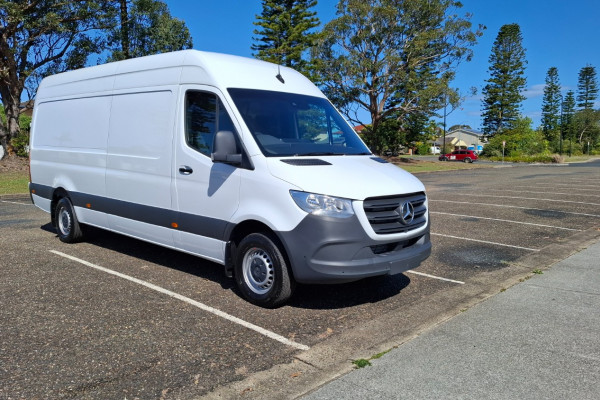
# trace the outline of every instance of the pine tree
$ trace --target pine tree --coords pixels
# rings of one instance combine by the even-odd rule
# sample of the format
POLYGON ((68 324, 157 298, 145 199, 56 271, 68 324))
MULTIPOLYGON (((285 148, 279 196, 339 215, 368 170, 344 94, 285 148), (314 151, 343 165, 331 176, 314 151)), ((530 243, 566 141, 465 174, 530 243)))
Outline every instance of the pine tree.
POLYGON ((541 122, 544 135, 552 147, 557 148, 559 144, 560 134, 560 116, 561 100, 560 86, 557 67, 551 67, 548 71, 546 76, 542 106, 542 115, 541 122))
POLYGON ((588 65, 582 68, 579 73, 577 96, 577 105, 580 109, 591 110, 598 95, 598 87, 595 67, 588 65))
POLYGON ((253 31, 259 37, 253 37, 254 43, 251 47, 256 58, 293 68, 309 76, 309 68, 308 63, 303 57, 308 49, 313 45, 317 34, 311 30, 319 26, 319 20, 316 16, 316 11, 310 11, 317 4, 317 0, 262 0, 262 14, 256 16, 257 20, 254 24, 259 27, 253 31))
POLYGON ((569 156, 573 155, 572 154, 572 147, 573 141, 575 137, 574 119, 575 109, 575 97, 574 92, 571 90, 566 93, 566 94, 561 104, 561 135, 563 139, 569 140, 569 156))
POLYGON ((489 70, 490 76, 483 90, 484 97, 483 102, 483 131, 485 135, 492 136, 502 130, 511 128, 520 115, 520 105, 525 98, 521 93, 526 86, 525 69, 527 62, 525 58, 525 50, 522 46, 522 34, 518 24, 508 24, 501 27, 493 46, 489 60, 490 64, 489 70))
POLYGON ((598 130, 598 117, 597 113, 594 109, 594 103, 598 96, 598 87, 595 67, 588 65, 580 70, 579 75, 577 93, 577 105, 579 109, 575 116, 578 140, 581 145, 586 142, 590 143, 595 143, 595 138, 599 135, 598 130))

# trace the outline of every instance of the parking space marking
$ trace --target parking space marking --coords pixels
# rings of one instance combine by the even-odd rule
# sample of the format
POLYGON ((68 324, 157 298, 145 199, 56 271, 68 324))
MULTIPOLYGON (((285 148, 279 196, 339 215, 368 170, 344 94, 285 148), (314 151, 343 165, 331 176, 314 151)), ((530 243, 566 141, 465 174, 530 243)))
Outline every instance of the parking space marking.
POLYGON ((469 202, 446 200, 435 200, 430 198, 427 202, 444 202, 458 204, 477 205, 499 207, 510 208, 514 208, 528 210, 532 210, 557 213, 575 215, 586 216, 591 217, 600 218, 600 215, 583 213, 568 211, 545 209, 530 207, 516 206, 500 204, 486 203, 469 202))
POLYGON ((579 229, 567 228, 548 225, 525 222, 519 221, 500 219, 495 218, 483 217, 468 215, 457 214, 441 212, 430 211, 431 214, 437 214, 453 216, 461 217, 474 218, 478 219, 495 221, 512 223, 519 224, 556 229, 572 231, 582 231, 579 229))
POLYGON ((15 201, 0 200, 1 203, 15 204, 20 205, 28 206, 32 206, 34 205, 30 203, 14 202, 15 201))
POLYGON ((54 254, 69 259, 95 269, 127 280, 138 284, 161 293, 182 301, 191 305, 235 323, 261 334, 288 346, 301 350, 310 350, 309 346, 304 345, 293 341, 275 333, 253 324, 209 306, 194 300, 145 281, 99 266, 86 261, 55 250, 48 250, 54 254))
POLYGON ((534 198, 511 196, 503 196, 493 195, 479 194, 465 193, 451 190, 447 193, 452 193, 453 195, 475 197, 491 197, 496 198, 517 199, 543 201, 553 202, 570 203, 587 205, 591 205, 600 206, 600 203, 593 203, 576 201, 555 199, 534 198))
MULTIPOLYGON (((594 194, 566 193, 552 192, 552 194, 557 195, 572 195, 588 197, 600 197, 600 194, 594 194)), ((486 188, 487 192, 488 191, 512 192, 521 193, 524 191, 522 190, 518 190, 500 189, 486 188)), ((548 194, 547 190, 543 192, 532 191, 528 190, 527 193, 529 193, 548 194)))
POLYGON ((488 241, 476 239, 461 237, 431 232, 431 235, 439 236, 444 237, 475 242, 489 244, 497 246, 513 248, 525 250, 535 252, 539 252, 540 250, 539 249, 535 249, 524 247, 506 244, 488 241))
POLYGON ((411 270, 409 270, 405 272, 417 275, 435 279, 454 283, 461 284, 465 284, 465 282, 461 281, 454 280, 424 273, 411 270))
MULTIPOLYGON (((534 186, 541 187, 547 187, 552 189, 556 189, 557 186, 562 186, 568 189, 584 191, 593 191, 597 192, 599 190, 598 189, 597 185, 581 185, 563 184, 558 183, 554 184, 537 184, 534 186), (589 189, 581 188, 582 186, 596 188, 594 189, 589 189)), ((521 185, 510 185, 513 187, 531 188, 531 186, 521 185)))

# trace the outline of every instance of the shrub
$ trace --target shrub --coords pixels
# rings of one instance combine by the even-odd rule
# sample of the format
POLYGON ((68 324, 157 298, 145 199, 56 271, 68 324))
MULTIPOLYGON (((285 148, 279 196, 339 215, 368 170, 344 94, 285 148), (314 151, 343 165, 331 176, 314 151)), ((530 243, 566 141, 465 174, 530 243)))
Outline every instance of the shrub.
POLYGON ((429 151, 431 146, 427 143, 420 142, 416 142, 415 144, 417 149, 417 154, 421 155, 425 155, 429 154, 429 151))
POLYGON ((28 130, 22 130, 15 138, 11 139, 10 143, 13 147, 16 154, 21 157, 27 157, 29 152, 29 134, 28 130))
POLYGON ((548 143, 545 139, 542 132, 531 129, 532 120, 528 118, 521 118, 516 121, 514 127, 496 135, 490 139, 488 144, 484 148, 483 156, 501 157, 503 149, 503 142, 506 142, 504 153, 505 157, 516 157, 540 154, 544 155, 548 154, 548 143))

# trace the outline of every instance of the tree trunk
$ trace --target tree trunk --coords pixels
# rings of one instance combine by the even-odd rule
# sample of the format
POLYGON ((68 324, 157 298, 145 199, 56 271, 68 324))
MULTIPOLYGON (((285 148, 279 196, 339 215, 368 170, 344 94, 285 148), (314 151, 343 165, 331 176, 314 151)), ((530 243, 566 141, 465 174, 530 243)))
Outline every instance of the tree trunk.
POLYGON ((20 94, 22 91, 22 86, 19 90, 19 85, 15 84, 8 87, 1 88, 0 93, 2 97, 6 119, 6 122, 0 131, 0 143, 4 150, 4 156, 14 154, 14 149, 10 143, 11 139, 17 136, 20 130, 19 125, 19 119, 20 111, 19 107, 20 103, 20 94))
POLYGON ((130 53, 129 27, 129 21, 127 6, 127 0, 119 0, 120 6, 120 12, 121 34, 121 42, 123 54, 126 60, 127 59, 131 58, 130 53))

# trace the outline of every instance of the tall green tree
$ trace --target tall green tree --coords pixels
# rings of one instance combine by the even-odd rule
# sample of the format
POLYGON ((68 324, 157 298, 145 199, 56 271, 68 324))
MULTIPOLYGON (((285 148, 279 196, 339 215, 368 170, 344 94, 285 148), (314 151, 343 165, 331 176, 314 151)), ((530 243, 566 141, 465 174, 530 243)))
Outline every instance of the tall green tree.
POLYGON ((256 58, 293 68, 306 75, 310 75, 309 64, 305 57, 308 49, 313 46, 318 34, 313 30, 320 24, 316 11, 312 10, 317 4, 317 0, 262 0, 262 13, 256 16, 257 21, 253 24, 259 27, 253 31, 257 37, 253 37, 254 43, 251 47, 256 58))
POLYGON ((561 116, 560 123, 561 133, 563 140, 568 140, 569 150, 569 156, 571 156, 573 149, 572 145, 575 138, 575 129, 574 122, 575 106, 576 104, 575 99, 575 95, 573 91, 569 90, 566 94, 561 104, 561 116))
POLYGON ((319 84, 332 100, 353 123, 372 126, 365 139, 374 152, 380 152, 378 137, 380 127, 388 118, 395 118, 398 122, 397 126, 402 127, 407 115, 414 113, 426 116, 442 107, 447 94, 457 100, 458 94, 448 86, 454 76, 457 65, 462 61, 472 59, 471 48, 482 34, 483 26, 473 31, 469 13, 462 17, 457 14, 462 5, 458 1, 448 0, 340 0, 337 7, 337 17, 326 25, 312 53, 312 57, 319 84), (368 121, 359 110, 367 111, 368 121))
POLYGON ((0 0, 0 98, 7 118, 0 130, 0 143, 4 150, 3 154, 14 152, 9 141, 18 135, 21 97, 26 88, 35 89, 41 76, 68 69, 85 66, 89 54, 102 50, 98 30, 107 26, 108 3, 96 1, 28 0, 0 0))
POLYGON ((512 127, 519 117, 521 104, 525 98, 522 93, 526 86, 525 69, 527 62, 525 56, 525 50, 522 45, 522 36, 519 24, 508 24, 501 27, 494 43, 489 60, 490 65, 488 69, 490 76, 483 90, 483 133, 488 136, 492 136, 498 132, 512 127))
POLYGON ((577 105, 579 110, 576 114, 576 122, 579 143, 583 145, 584 142, 588 142, 595 143, 595 139, 599 128, 597 114, 593 107, 598 96, 598 88, 597 77, 595 67, 588 65, 580 70, 578 79, 577 96, 577 105))
POLYGON ((108 32, 108 41, 112 49, 107 61, 114 61, 154 54, 180 50, 191 48, 193 44, 191 35, 184 21, 172 17, 167 6, 164 2, 156 0, 134 0, 130 2, 123 0, 118 0, 118 11, 114 28, 108 32))
POLYGON ((542 119, 541 117, 542 130, 546 139, 552 146, 555 150, 560 147, 560 112, 562 99, 559 80, 558 71, 556 67, 551 67, 547 72, 542 103, 542 119))
POLYGON ((577 106, 581 109, 585 109, 589 110, 593 108, 594 103, 598 96, 598 86, 596 70, 594 66, 588 65, 580 70, 578 79, 577 98, 577 106))

